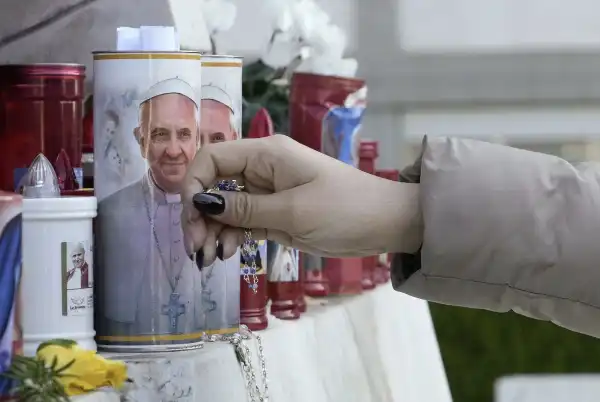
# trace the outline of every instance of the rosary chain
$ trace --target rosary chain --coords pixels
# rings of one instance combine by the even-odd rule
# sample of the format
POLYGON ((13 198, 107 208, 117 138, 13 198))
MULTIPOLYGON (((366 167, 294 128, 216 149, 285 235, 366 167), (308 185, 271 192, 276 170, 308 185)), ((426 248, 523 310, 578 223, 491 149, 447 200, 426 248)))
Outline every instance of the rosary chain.
MULTIPOLYGON (((203 340, 207 342, 216 342, 223 341, 228 342, 234 346, 236 356, 241 366, 249 399, 250 402, 268 402, 268 376, 261 336, 252 333, 246 325, 240 325, 240 332, 230 335, 207 335, 203 336, 203 340), (248 341, 253 338, 256 339, 258 350, 257 354, 261 372, 260 373, 263 389, 260 388, 254 368, 252 364, 252 355, 248 345, 243 341, 248 341)), ((245 238, 240 251, 245 266, 241 269, 244 280, 252 291, 256 294, 258 289, 257 260, 258 243, 252 237, 252 233, 249 228, 244 231, 245 238)), ((244 187, 237 184, 235 180, 221 180, 213 188, 207 191, 241 191, 244 187)))
POLYGON ((257 259, 258 243, 252 239, 252 235, 251 230, 247 229, 245 231, 245 239, 241 251, 245 265, 242 269, 243 278, 255 295, 257 293, 258 285, 258 281, 257 270, 258 272, 257 259))
POLYGON ((233 345, 238 360, 241 366, 249 399, 249 402, 268 402, 268 375, 261 335, 253 334, 245 325, 241 325, 239 333, 228 335, 204 335, 203 340, 207 342, 219 342, 221 341, 228 342, 233 345), (243 341, 248 341, 253 338, 256 339, 257 347, 258 351, 257 355, 260 367, 260 376, 262 381, 263 389, 259 386, 258 378, 252 364, 252 356, 249 346, 243 341))
MULTIPOLYGON (((252 231, 249 229, 244 229, 244 241, 240 250, 241 255, 244 265, 241 270, 244 280, 255 295, 257 293, 258 285, 258 278, 257 273, 258 269, 257 262, 258 242, 252 239, 252 231)), ((237 184, 236 180, 221 180, 215 184, 215 186, 205 192, 210 193, 216 191, 242 191, 244 187, 237 184)))

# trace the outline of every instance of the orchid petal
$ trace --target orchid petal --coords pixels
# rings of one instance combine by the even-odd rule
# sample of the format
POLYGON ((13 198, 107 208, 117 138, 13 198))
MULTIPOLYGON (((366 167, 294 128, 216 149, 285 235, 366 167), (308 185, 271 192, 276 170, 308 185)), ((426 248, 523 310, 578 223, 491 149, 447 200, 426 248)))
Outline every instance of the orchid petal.
POLYGON ((276 69, 282 67, 288 66, 300 53, 300 44, 296 41, 291 41, 276 36, 274 40, 270 45, 268 51, 262 56, 261 60, 267 65, 276 69))

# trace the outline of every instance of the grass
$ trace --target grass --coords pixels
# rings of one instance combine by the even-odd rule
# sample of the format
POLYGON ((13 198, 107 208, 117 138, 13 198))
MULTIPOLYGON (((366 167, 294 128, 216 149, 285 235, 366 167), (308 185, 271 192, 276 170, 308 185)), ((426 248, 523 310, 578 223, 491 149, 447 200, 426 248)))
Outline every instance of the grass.
POLYGON ((555 373, 600 372, 600 340, 563 329, 551 323, 526 318, 513 313, 502 314, 447 306, 430 303, 433 318, 454 402, 493 402, 493 386, 495 379, 504 375, 518 373, 555 373))

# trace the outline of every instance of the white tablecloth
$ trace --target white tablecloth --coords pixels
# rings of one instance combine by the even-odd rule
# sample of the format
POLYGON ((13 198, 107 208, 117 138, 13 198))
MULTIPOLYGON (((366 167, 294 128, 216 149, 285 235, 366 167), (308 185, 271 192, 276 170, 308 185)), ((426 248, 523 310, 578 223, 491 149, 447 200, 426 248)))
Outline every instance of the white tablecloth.
MULTIPOLYGON (((270 402, 452 402, 449 389, 427 303, 396 292, 388 284, 360 296, 309 301, 309 311, 296 321, 281 321, 271 317, 270 328, 261 332, 269 375, 270 402)), ((206 344, 202 350, 151 355, 109 356, 129 361, 130 373, 136 384, 127 393, 128 401, 148 402, 159 401, 204 402, 247 402, 246 391, 240 369, 231 346, 226 344, 206 344)), ((80 398, 84 402, 118 402, 117 395, 97 394, 80 398)), ((251 349, 256 350, 255 344, 251 344, 251 349)))

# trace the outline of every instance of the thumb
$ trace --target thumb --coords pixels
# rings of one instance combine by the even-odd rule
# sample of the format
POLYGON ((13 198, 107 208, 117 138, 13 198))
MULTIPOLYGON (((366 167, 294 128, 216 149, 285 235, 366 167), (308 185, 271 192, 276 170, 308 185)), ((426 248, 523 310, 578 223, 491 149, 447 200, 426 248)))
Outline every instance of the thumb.
POLYGON ((266 194, 251 194, 243 192, 221 192, 199 193, 193 196, 194 207, 202 213, 221 223, 234 227, 253 229, 267 229, 287 231, 289 223, 290 205, 289 198, 285 192, 266 194))

